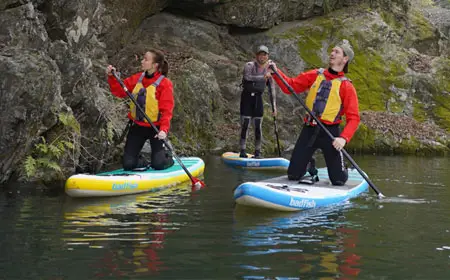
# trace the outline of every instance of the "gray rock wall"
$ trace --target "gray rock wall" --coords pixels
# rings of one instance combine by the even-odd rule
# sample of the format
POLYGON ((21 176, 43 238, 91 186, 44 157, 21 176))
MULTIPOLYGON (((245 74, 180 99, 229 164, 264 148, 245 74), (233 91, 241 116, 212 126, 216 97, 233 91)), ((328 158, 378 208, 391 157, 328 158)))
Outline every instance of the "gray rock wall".
MULTIPOLYGON (((449 36, 448 7, 425 4, 419 1, 304 1, 272 0, 248 1, 188 0, 176 1, 134 0, 21 1, 7 0, 0 3, 0 91, 1 95, 0 182, 5 182, 11 178, 48 181, 59 176, 66 177, 76 171, 95 171, 120 161, 122 146, 116 142, 126 123, 127 100, 119 100, 111 95, 106 81, 105 67, 112 63, 126 76, 139 71, 141 54, 152 47, 164 50, 170 64, 170 78, 174 81, 176 105, 170 136, 177 151, 191 155, 204 150, 232 150, 236 148, 239 128, 239 104, 242 69, 245 62, 253 59, 253 50, 260 44, 268 45, 272 57, 287 73, 294 75, 309 68, 326 66, 329 50, 340 38, 349 38, 354 45, 357 55, 350 74, 358 91, 361 110, 399 114, 448 132, 450 128, 449 82, 449 36), (62 169, 45 167, 33 177, 25 177, 24 165, 28 157, 50 161, 62 169), (54 151, 40 152, 36 144, 60 143, 62 138, 74 144, 61 155, 54 151), (61 116, 71 116, 79 129, 70 129, 61 116)), ((279 108, 278 121, 283 147, 290 147, 297 136, 303 111, 289 95, 278 94, 279 108)), ((264 147, 269 152, 273 146, 271 116, 267 105, 264 147)), ((447 145, 445 133, 439 133, 439 147, 447 145)), ((368 129, 383 130, 367 120, 368 129)), ((420 135, 410 134, 415 139, 425 139, 420 135)))

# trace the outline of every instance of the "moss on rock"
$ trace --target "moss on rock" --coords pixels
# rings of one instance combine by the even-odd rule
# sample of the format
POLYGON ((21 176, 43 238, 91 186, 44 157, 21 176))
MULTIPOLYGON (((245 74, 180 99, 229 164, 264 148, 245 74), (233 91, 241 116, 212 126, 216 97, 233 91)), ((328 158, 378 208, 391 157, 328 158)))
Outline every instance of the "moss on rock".
POLYGON ((376 150, 375 141, 376 135, 375 131, 369 129, 366 125, 362 124, 361 123, 358 129, 349 143, 348 142, 347 149, 350 151, 357 152, 370 151, 374 151, 376 150))
POLYGON ((425 109, 424 104, 416 100, 415 100, 413 104, 413 115, 414 119, 420 122, 423 122, 427 120, 427 117, 428 115, 425 109))

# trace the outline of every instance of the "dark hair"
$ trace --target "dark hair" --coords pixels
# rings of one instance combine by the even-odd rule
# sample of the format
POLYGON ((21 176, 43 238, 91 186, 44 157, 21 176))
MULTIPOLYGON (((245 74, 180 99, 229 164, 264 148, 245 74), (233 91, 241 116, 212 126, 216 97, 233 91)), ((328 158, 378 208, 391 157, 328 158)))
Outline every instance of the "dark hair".
MULTIPOLYGON (((343 70, 344 73, 348 73, 348 66, 349 62, 347 62, 344 67, 343 70)), ((344 49, 342 49, 343 51, 343 55, 346 56, 348 55, 346 54, 344 49)))
POLYGON ((169 68, 167 60, 166 60, 164 55, 161 51, 154 49, 150 49, 149 52, 152 53, 153 57, 154 63, 158 63, 158 65, 159 65, 157 70, 165 76, 167 77, 168 75, 169 68))
POLYGON ((348 73, 348 62, 347 62, 344 67, 343 70, 344 73, 348 73))

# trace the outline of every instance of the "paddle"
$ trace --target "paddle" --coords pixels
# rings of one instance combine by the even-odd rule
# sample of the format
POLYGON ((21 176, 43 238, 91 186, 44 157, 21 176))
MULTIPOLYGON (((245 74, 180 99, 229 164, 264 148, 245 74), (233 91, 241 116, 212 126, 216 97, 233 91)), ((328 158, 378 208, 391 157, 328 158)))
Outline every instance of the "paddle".
MULTIPOLYGON (((277 126, 276 117, 277 116, 273 115, 274 125, 274 127, 276 138, 278 150, 278 154, 280 158, 281 156, 281 152, 279 140, 278 131, 277 126)), ((268 85, 269 97, 271 104, 273 114, 275 113, 275 109, 273 95, 271 86, 271 82, 269 81, 268 80, 268 85)))
MULTIPOLYGON (((312 118, 316 121, 320 128, 324 130, 327 135, 333 140, 336 138, 326 129, 326 128, 323 124, 313 113, 306 105, 301 98, 297 95, 293 89, 275 69, 272 64, 270 67, 272 71, 273 71, 288 89, 292 94, 299 102, 305 109, 312 118)), ((373 183, 361 169, 347 152, 345 149, 341 150, 344 155, 361 175, 368 183, 378 196, 378 198, 383 198, 385 197, 381 192, 373 183)))
MULTIPOLYGON (((192 183, 192 189, 194 190, 198 190, 204 187, 205 187, 205 183, 200 180, 199 179, 192 176, 192 175, 176 154, 172 147, 166 139, 161 140, 172 153, 173 156, 186 173, 190 179, 192 183)), ((114 70, 111 72, 122 87, 128 96, 132 101, 135 105, 138 110, 140 111, 147 121, 156 132, 157 135, 159 131, 159 130, 150 119, 140 105, 139 105, 134 97, 129 91, 123 82, 118 76, 114 70)))

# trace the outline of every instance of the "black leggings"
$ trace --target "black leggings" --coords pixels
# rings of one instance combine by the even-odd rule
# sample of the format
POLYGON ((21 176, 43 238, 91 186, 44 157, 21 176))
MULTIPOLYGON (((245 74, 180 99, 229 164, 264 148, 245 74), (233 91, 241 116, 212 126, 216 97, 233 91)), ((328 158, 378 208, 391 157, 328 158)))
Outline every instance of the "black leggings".
POLYGON ((131 170, 135 168, 143 167, 147 165, 147 163, 139 161, 139 154, 147 140, 150 140, 151 150, 151 166, 153 169, 160 170, 171 167, 174 163, 171 155, 164 149, 164 142, 155 137, 157 132, 151 127, 145 127, 133 123, 128 133, 123 156, 123 170, 131 170))
MULTIPOLYGON (((288 168, 288 175, 290 179, 297 180, 301 178, 306 172, 307 166, 315 151, 319 148, 322 150, 327 166, 329 178, 333 185, 344 185, 348 179, 348 173, 346 168, 344 165, 344 160, 342 152, 336 150, 332 145, 332 140, 323 130, 318 127, 305 125, 302 130, 298 139, 291 157, 290 164, 288 168)), ((339 125, 325 126, 335 138, 340 135, 339 125)))
POLYGON ((251 120, 253 120, 253 123, 255 131, 255 150, 259 151, 261 150, 262 134, 262 117, 257 117, 253 118, 249 116, 241 116, 241 128, 240 145, 240 149, 245 151, 246 147, 246 139, 248 134, 248 130, 250 125, 251 120))

